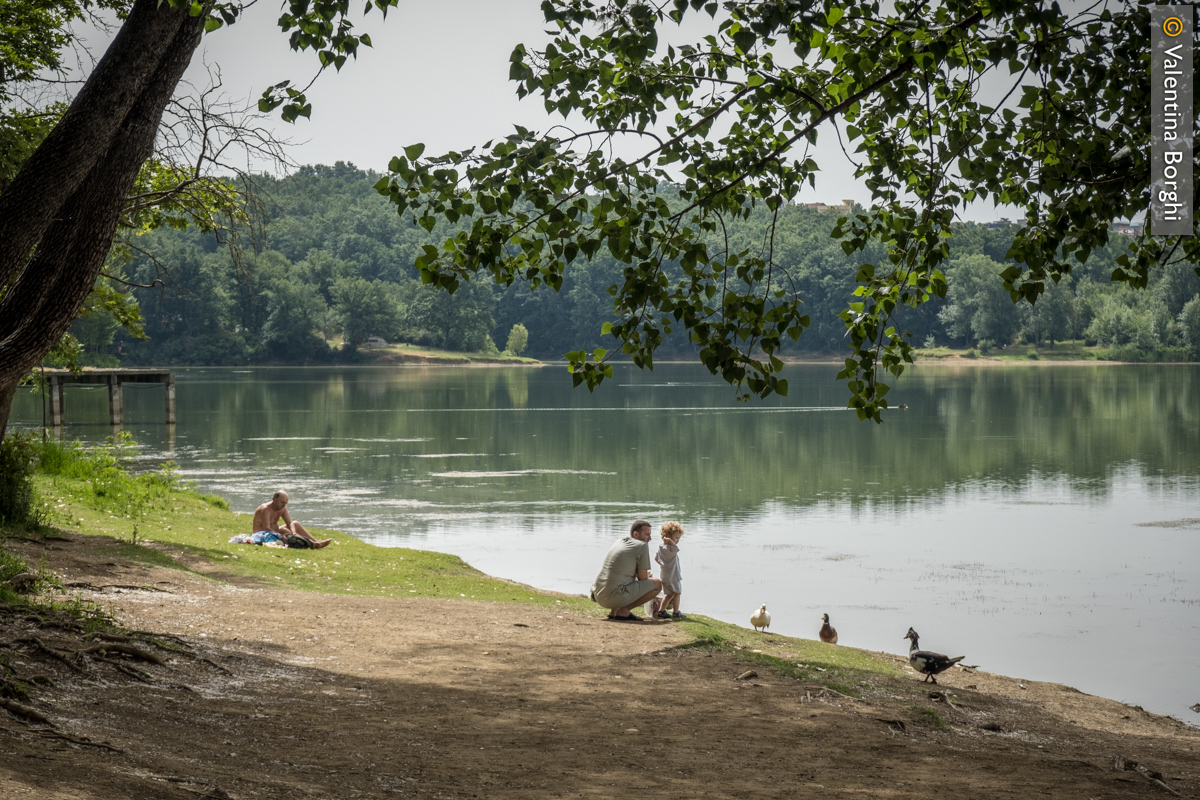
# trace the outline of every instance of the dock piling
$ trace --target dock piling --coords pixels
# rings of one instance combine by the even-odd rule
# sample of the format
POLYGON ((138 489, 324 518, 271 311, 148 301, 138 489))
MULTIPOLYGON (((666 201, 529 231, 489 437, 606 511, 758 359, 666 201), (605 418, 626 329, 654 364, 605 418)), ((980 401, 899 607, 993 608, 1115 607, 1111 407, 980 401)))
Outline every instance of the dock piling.
POLYGON ((51 413, 51 421, 53 426, 57 428, 62 426, 63 416, 63 384, 57 375, 51 375, 49 378, 51 413))
POLYGON ((110 424, 114 426, 121 426, 123 423, 123 395, 121 382, 119 376, 110 373, 108 386, 110 419, 110 424))
POLYGON ((167 378, 165 382, 166 412, 166 424, 171 425, 176 425, 176 420, 175 385, 173 373, 167 373, 167 378))
POLYGON ((85 369, 78 374, 65 370, 45 370, 50 392, 50 420, 53 427, 60 428, 64 422, 64 386, 68 383, 91 384, 104 384, 108 386, 110 424, 116 427, 123 426, 123 384, 128 382, 139 383, 163 383, 166 390, 165 408, 167 425, 176 424, 176 405, 174 377, 172 371, 159 369, 85 369))

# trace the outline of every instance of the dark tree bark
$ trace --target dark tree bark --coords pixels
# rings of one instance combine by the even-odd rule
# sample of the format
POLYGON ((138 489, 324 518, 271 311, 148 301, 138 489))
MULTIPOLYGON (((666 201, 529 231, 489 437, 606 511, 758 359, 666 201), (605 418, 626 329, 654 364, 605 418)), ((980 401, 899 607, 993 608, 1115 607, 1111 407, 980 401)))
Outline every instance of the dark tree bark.
POLYGON ((0 439, 4 434, 17 381, 43 358, 70 326, 96 280, 114 238, 122 206, 144 161, 151 155, 162 113, 201 38, 204 15, 190 17, 186 5, 180 9, 152 0, 137 0, 119 33, 56 128, 28 160, 0 198, 0 340, 0 439))

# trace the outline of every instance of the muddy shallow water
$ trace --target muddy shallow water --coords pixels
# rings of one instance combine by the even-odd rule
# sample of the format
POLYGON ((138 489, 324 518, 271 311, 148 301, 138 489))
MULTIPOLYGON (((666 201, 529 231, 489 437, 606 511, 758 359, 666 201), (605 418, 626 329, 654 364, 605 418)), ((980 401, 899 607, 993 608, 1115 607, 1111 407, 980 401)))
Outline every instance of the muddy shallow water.
MULTIPOLYGON (((1196 722, 1200 660, 1200 366, 1088 366, 922 367, 899 382, 890 399, 909 405, 878 427, 847 412, 833 366, 789 367, 790 397, 738 404, 731 390, 691 365, 660 365, 652 374, 626 368, 594 394, 572 389, 563 369, 369 368, 178 370, 179 423, 172 432, 162 424, 162 388, 126 388, 126 429, 139 441, 146 462, 172 457, 185 476, 248 511, 278 486, 290 490, 295 517, 382 544, 451 551, 488 573, 560 591, 585 593, 609 544, 636 518, 683 522, 684 609, 747 625, 750 612, 766 602, 776 632, 815 638, 822 612, 830 614, 844 644, 903 653, 909 625, 921 632, 921 644, 997 672, 1056 681, 1196 722)), ((108 433, 105 393, 75 387, 67 393, 67 437, 100 442, 108 433)), ((23 395, 14 410, 17 423, 35 424, 41 414, 38 398, 23 395)))

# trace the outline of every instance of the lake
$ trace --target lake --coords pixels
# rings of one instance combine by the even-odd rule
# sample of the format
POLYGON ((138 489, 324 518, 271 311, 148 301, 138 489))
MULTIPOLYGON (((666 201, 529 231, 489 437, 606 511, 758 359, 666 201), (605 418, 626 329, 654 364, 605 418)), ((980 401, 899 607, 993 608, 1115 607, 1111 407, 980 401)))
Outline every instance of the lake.
MULTIPOLYGON (((776 633, 813 638, 828 612, 843 644, 903 654, 909 625, 921 633, 921 644, 997 673, 1064 683, 1196 723, 1188 706, 1200 701, 1200 373, 1198 365, 922 366, 905 374, 888 398, 909 408, 889 412, 883 426, 856 420, 832 365, 789 365, 790 397, 744 403, 698 365, 661 364, 652 373, 618 365, 614 380, 592 393, 572 387, 564 368, 462 368, 458 367, 177 369, 178 425, 163 426, 162 387, 125 385, 125 419, 147 462, 172 458, 202 490, 222 494, 238 511, 250 511, 279 487, 290 491, 294 517, 311 525, 341 529, 372 543, 453 552, 489 574, 563 592, 586 593, 608 547, 637 518, 682 522, 683 609, 746 625, 753 610, 766 603, 776 633)), ((65 437, 97 443, 109 435, 105 388, 67 387, 65 437)), ((19 428, 41 420, 41 399, 22 391, 12 413, 19 428)))

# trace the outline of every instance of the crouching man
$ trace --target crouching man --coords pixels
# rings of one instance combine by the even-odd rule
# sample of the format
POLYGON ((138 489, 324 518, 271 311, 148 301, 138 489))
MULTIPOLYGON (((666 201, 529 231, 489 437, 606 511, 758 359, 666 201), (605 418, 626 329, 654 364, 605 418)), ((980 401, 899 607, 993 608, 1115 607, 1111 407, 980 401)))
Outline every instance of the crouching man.
POLYGON ((593 585, 590 598, 602 606, 611 610, 608 619, 615 621, 641 621, 640 617, 633 614, 632 609, 645 604, 660 593, 661 581, 650 577, 650 554, 648 544, 652 536, 650 523, 639 519, 631 527, 630 534, 615 543, 605 557, 602 568, 593 585))

